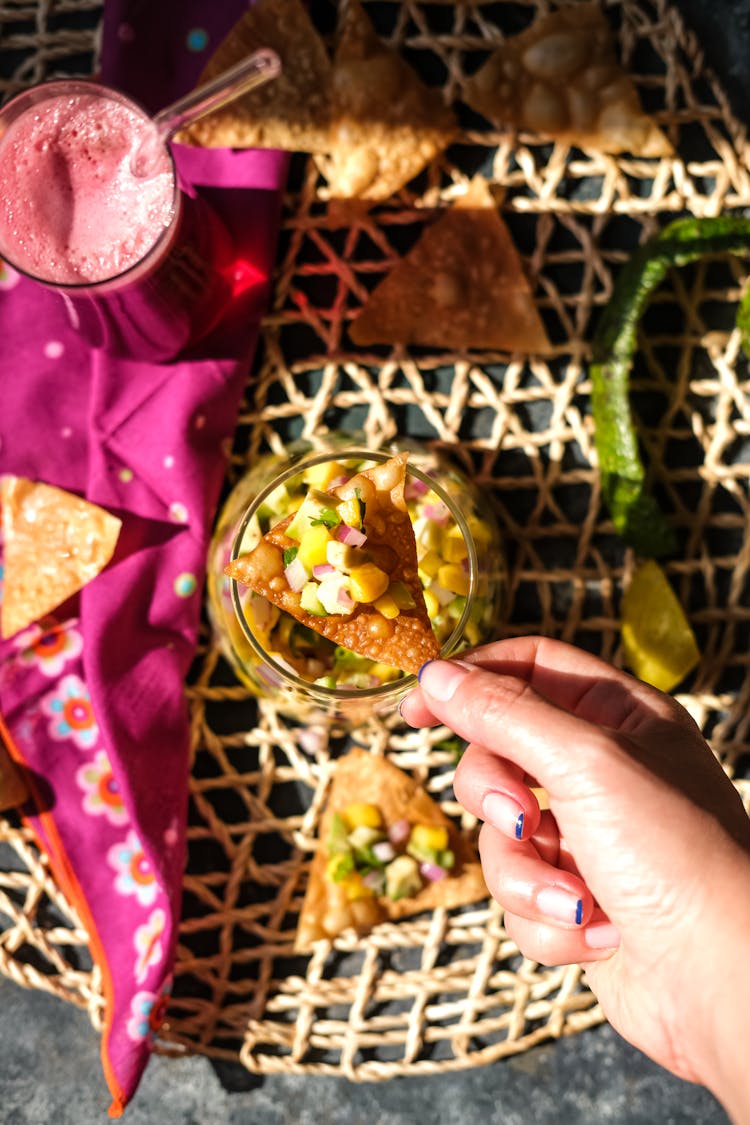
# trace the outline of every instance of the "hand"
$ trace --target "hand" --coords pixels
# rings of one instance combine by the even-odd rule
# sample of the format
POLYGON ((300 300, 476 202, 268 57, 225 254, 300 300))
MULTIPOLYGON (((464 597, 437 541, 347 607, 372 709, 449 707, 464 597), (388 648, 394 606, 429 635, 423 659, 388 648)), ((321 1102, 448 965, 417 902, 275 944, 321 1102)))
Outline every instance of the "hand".
POLYGON ((581 962, 609 1020, 626 1038, 682 1078, 704 1082, 726 1099, 727 1040, 736 1020, 738 1041, 743 1041, 749 989, 726 986, 726 968, 742 956, 750 926, 750 823, 737 793, 689 715, 676 701, 588 654, 557 641, 527 638, 498 642, 462 655, 461 661, 432 661, 421 670, 420 684, 402 704, 402 716, 414 727, 444 722, 469 743, 454 780, 458 801, 485 822, 480 835, 480 853, 489 891, 505 908, 505 927, 527 957, 548 964, 581 962), (531 787, 538 784, 547 790, 550 812, 541 812, 531 787))

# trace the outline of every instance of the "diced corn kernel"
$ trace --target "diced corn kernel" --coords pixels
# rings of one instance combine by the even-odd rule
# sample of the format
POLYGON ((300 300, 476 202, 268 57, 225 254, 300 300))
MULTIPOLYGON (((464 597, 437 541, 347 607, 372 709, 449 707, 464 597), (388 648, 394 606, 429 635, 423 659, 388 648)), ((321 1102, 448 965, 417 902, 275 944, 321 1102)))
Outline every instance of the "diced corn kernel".
POLYGON ((311 466, 304 470, 303 478, 310 486, 324 491, 332 481, 337 478, 342 476, 347 475, 346 470, 342 464, 334 460, 324 462, 320 464, 311 466))
POLYGON ((337 507, 337 511, 343 523, 351 527, 357 528, 361 528, 361 508, 359 500, 355 497, 339 502, 337 507))
POLYGON ((462 561, 468 554, 466 544, 457 526, 443 531, 441 542, 441 551, 443 558, 446 563, 457 563, 462 561))
POLYGON ((469 592, 470 586, 469 575, 464 571, 463 567, 455 563, 447 563, 439 567, 437 574, 438 582, 447 589, 458 595, 466 596, 469 592))
POLYGON ((341 814, 349 830, 362 826, 370 828, 379 828, 383 825, 380 811, 377 806, 361 802, 350 802, 343 810, 341 814))
POLYGON ((440 526, 430 520, 425 520, 424 525, 420 529, 419 533, 415 532, 415 538, 417 539, 418 549, 422 551, 438 550, 440 546, 442 530, 440 526))
POLYGON ((381 615, 390 620, 399 616, 400 610, 396 602, 390 595, 386 593, 379 598, 374 603, 374 607, 381 615))
POLYGON ((373 897, 374 891, 363 882, 362 877, 358 872, 354 872, 338 883, 344 890, 346 897, 349 901, 356 901, 362 899, 373 897))
POLYGON ((327 559, 327 546, 331 538, 329 531, 325 526, 320 525, 311 527, 303 533, 300 543, 297 557, 310 573, 314 566, 326 563, 327 559))
POLYGON ((439 852, 447 848, 449 841, 448 830, 442 826, 418 825, 413 826, 410 837, 410 843, 416 848, 439 852))
POLYGON ((354 568, 350 572, 350 593, 355 602, 362 603, 372 603, 385 593, 389 584, 389 576, 373 563, 367 563, 354 568))
POLYGON ((428 616, 432 619, 438 615, 440 607, 437 599, 433 593, 429 590, 424 590, 424 600, 428 616))
POLYGON ((431 578, 436 576, 443 560, 440 555, 436 551, 430 550, 419 560, 419 567, 420 571, 426 574, 431 578))

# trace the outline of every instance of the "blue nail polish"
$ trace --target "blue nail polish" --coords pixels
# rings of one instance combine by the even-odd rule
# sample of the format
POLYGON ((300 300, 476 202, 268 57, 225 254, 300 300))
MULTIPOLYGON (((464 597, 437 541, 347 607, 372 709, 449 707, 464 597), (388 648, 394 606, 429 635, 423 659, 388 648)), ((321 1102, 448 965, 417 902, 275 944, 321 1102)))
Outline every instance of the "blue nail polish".
POLYGON ((520 841, 523 837, 524 825, 524 814, 522 811, 518 816, 516 821, 515 828, 515 838, 520 841))
POLYGON ((575 925, 582 925, 583 911, 583 902, 580 898, 578 901, 577 899, 575 918, 575 925))
POLYGON ((418 682, 421 682, 422 675, 424 671, 430 664, 435 662, 431 660, 426 662, 420 668, 417 675, 418 682))

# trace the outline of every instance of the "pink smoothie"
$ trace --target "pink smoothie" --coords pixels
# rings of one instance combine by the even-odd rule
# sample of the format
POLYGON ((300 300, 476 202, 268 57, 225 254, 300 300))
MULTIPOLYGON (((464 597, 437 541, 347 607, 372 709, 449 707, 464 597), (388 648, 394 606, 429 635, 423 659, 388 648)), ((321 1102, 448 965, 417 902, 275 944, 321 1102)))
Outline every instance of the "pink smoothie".
POLYGON ((135 178, 130 169, 130 154, 136 142, 151 125, 147 118, 116 100, 82 92, 51 97, 30 107, 10 124, 0 140, 0 255, 8 258, 13 265, 40 280, 60 285, 79 285, 114 278, 141 260, 172 220, 175 188, 172 164, 166 148, 160 151, 148 178, 135 178))

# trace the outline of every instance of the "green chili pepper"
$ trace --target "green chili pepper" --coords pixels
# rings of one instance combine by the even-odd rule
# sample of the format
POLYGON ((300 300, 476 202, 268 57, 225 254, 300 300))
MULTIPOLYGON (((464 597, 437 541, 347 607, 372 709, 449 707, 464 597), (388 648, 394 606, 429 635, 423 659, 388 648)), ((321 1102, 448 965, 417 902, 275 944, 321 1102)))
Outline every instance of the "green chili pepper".
MULTIPOLYGON (((641 556, 659 558, 676 549, 676 539, 654 497, 646 491, 644 466, 641 460, 629 402, 629 377, 637 342, 638 323, 648 301, 670 268, 686 265, 712 253, 750 254, 750 219, 730 215, 713 218, 687 218, 675 220, 635 252, 617 278, 612 297, 600 321, 592 344, 591 399, 602 492, 617 531, 641 556)), ((744 294, 737 318, 744 350, 750 355, 750 294, 744 294)))

